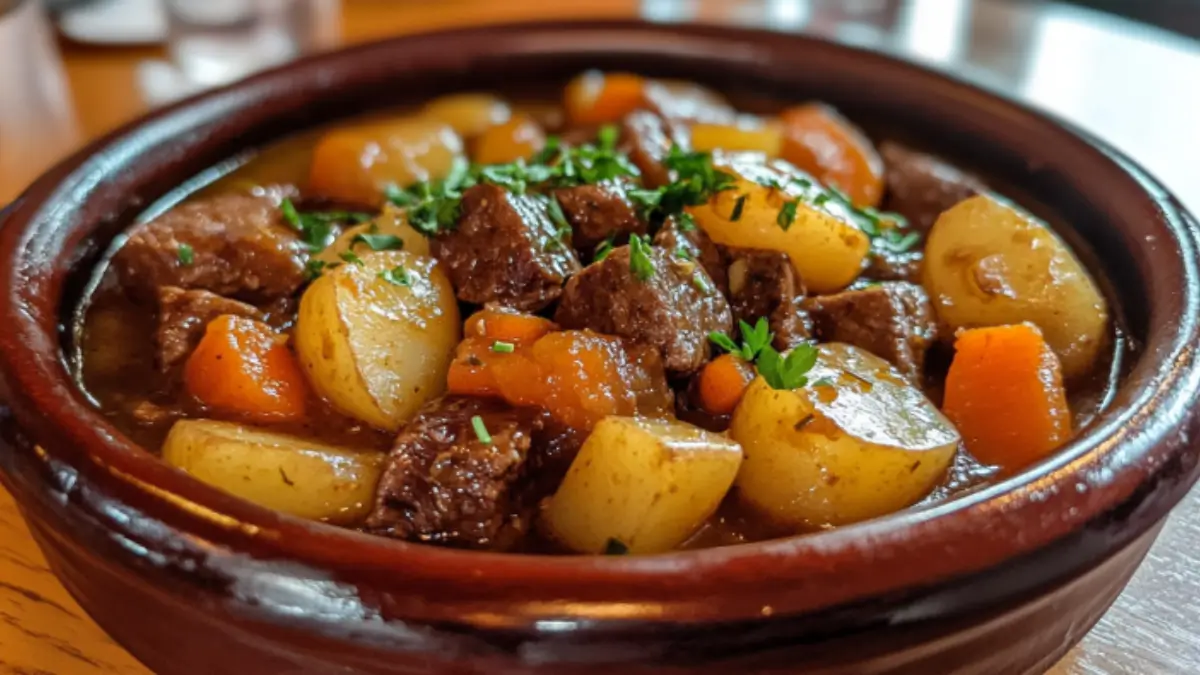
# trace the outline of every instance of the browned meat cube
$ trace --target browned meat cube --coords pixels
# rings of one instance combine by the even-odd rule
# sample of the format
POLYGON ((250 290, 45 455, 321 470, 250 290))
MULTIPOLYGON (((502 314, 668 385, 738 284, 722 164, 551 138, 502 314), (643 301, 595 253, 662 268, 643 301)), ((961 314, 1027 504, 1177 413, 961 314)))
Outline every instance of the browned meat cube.
POLYGON ((463 194, 461 215, 457 226, 453 231, 441 234, 432 240, 432 253, 448 273, 460 300, 477 304, 490 303, 524 311, 536 311, 550 304, 561 295, 563 283, 581 267, 569 239, 563 240, 547 213, 546 203, 536 196, 514 194, 496 185, 481 184, 470 188, 463 194))
POLYGON ((155 341, 158 349, 157 362, 162 371, 168 371, 191 353, 203 336, 208 323, 219 316, 229 314, 263 321, 263 313, 253 306, 202 290, 186 290, 172 286, 160 287, 158 295, 159 310, 155 341))
POLYGON ((450 397, 429 403, 400 431, 377 489, 375 506, 365 526, 371 532, 397 538, 475 548, 503 549, 514 544, 526 530, 539 497, 549 496, 579 447, 563 429, 552 425, 545 414, 532 408, 514 408, 494 399, 450 397), (487 436, 482 440, 471 420, 478 415, 487 436), (538 480, 545 471, 556 474, 553 480, 538 480))
POLYGON ((868 264, 862 276, 867 279, 878 281, 907 281, 913 283, 920 283, 923 266, 924 253, 919 250, 908 251, 900 253, 882 250, 872 250, 868 257, 868 264))
POLYGON ((154 220, 131 229, 128 240, 114 256, 113 266, 123 286, 137 297, 151 301, 161 286, 206 290, 219 295, 255 302, 272 300, 295 293, 304 282, 307 253, 294 231, 284 223, 279 208, 279 194, 225 194, 181 204, 154 220))
POLYGON ((728 270, 729 258, 726 248, 717 244, 703 231, 693 225, 684 229, 677 217, 669 217, 654 237, 654 245, 664 249, 674 257, 694 260, 702 266, 716 286, 723 293, 728 294, 728 270))
POLYGON ((668 122, 655 113, 644 110, 638 110, 631 113, 623 120, 621 141, 622 147, 627 149, 630 160, 640 169, 643 185, 649 188, 657 188, 672 182, 671 173, 663 163, 673 145, 677 145, 686 150, 690 145, 687 134, 686 127, 668 122))
POLYGON ((958 169, 934 156, 918 152, 896 143, 888 141, 879 146, 885 165, 885 177, 886 187, 884 209, 904 215, 914 227, 921 231, 928 231, 941 214, 961 201, 977 194, 988 191, 986 185, 977 178, 958 169))
POLYGON ((601 183, 557 189, 554 195, 573 230, 573 244, 581 255, 590 258, 597 245, 611 236, 616 245, 625 243, 631 233, 644 234, 648 226, 638 215, 635 209, 626 196, 626 184, 618 181, 606 181, 601 183))
POLYGON ((935 318, 929 298, 920 286, 905 282, 885 282, 859 289, 809 298, 803 304, 813 318, 815 336, 823 342, 845 342, 867 350, 891 362, 911 381, 919 384, 923 373, 925 353, 938 334, 935 318))
POLYGON ((754 325, 759 318, 767 318, 774 336, 774 345, 781 350, 791 348, 810 337, 810 319, 801 304, 806 291, 786 253, 774 251, 743 249, 731 249, 729 253, 731 260, 728 269, 729 297, 734 319, 754 325))
POLYGON ((711 356, 708 334, 713 331, 728 333, 731 329, 732 319, 727 300, 715 287, 703 269, 693 261, 682 260, 659 248, 646 245, 643 250, 652 269, 643 281, 631 267, 631 248, 627 246, 616 248, 602 261, 593 263, 568 282, 554 320, 566 328, 586 328, 602 333, 627 338, 631 343, 651 346, 660 351, 666 370, 678 373, 690 373, 700 368, 711 356))

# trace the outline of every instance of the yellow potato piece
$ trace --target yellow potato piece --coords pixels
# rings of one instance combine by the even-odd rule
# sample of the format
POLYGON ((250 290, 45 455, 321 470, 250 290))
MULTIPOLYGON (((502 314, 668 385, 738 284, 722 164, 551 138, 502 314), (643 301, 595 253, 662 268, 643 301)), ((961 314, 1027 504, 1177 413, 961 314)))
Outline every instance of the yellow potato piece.
POLYGON ((788 255, 810 292, 829 293, 841 290, 858 277, 870 245, 869 238, 854 224, 849 207, 826 191, 815 179, 782 160, 768 160, 760 153, 714 153, 713 165, 737 177, 734 188, 717 193, 708 203, 688 209, 698 225, 717 243, 737 247, 782 251, 788 255), (785 228, 779 221, 781 210, 795 199, 795 219, 785 228), (743 200, 740 214, 736 213, 739 200, 743 200))
POLYGON ((422 117, 406 117, 400 119, 377 121, 335 129, 324 135, 315 146, 309 178, 308 191, 323 197, 351 204, 374 205, 383 203, 385 192, 389 185, 404 187, 416 182, 441 178, 448 174, 455 163, 463 160, 463 144, 459 135, 446 123, 422 117))
POLYGON ((421 115, 433 121, 447 124, 463 137, 474 137, 490 127, 507 122, 512 113, 510 106, 502 99, 492 94, 476 92, 463 92, 440 97, 429 102, 422 108, 421 115))
POLYGON ((677 421, 608 417, 596 425, 543 514, 545 523, 554 538, 572 550, 583 553, 603 553, 611 539, 620 542, 632 553, 652 553, 672 550, 697 530, 719 505, 734 480, 743 457, 739 446, 726 438, 677 421))
POLYGON ((339 448, 295 437, 231 423, 207 420, 180 420, 173 425, 163 445, 162 456, 167 463, 183 470, 199 480, 259 505, 308 519, 351 525, 365 517, 372 507, 375 489, 386 458, 382 453, 339 448))
POLYGON ((783 141, 783 131, 780 124, 746 116, 730 123, 696 123, 691 126, 691 141, 692 149, 698 151, 739 151, 760 152, 769 157, 777 157, 781 152, 783 141))
POLYGON ((461 333, 457 302, 449 280, 433 259, 401 250, 361 254, 362 264, 347 263, 326 272, 309 286, 302 297, 294 336, 297 355, 315 390, 340 411, 381 429, 397 430, 422 404, 444 392, 447 371, 461 333), (404 286, 384 278, 384 274, 397 274, 408 281, 404 286))
POLYGON ((1026 323, 1035 323, 1062 363, 1064 375, 1069 378, 1089 373, 1107 342, 1109 319, 1107 304, 1096 284, 1073 253, 1042 221, 992 197, 981 195, 965 200, 942 214, 931 230, 925 248, 924 283, 941 321, 953 329, 1026 323))
POLYGON ((887 514, 913 504, 929 493, 944 475, 959 445, 959 432, 918 389, 910 385, 888 362, 851 345, 832 343, 821 345, 817 364, 809 374, 810 384, 825 380, 830 384, 790 390, 773 390, 760 376, 752 383, 733 415, 729 435, 744 447, 745 457, 737 482, 740 497, 779 524, 802 530, 850 523, 887 514))
POLYGON ((364 223, 346 228, 332 244, 313 257, 328 264, 345 262, 341 254, 350 251, 362 257, 373 250, 362 241, 354 242, 357 237, 364 234, 392 235, 400 238, 403 243, 401 249, 417 255, 428 256, 430 249, 428 238, 408 224, 405 209, 388 204, 384 208, 381 214, 369 223, 364 223))

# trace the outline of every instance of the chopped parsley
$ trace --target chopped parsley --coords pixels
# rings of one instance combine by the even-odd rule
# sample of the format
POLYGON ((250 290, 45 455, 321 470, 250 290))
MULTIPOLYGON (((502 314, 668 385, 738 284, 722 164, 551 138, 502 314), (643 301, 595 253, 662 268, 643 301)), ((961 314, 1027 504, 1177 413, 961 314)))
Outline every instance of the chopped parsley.
POLYGON ((455 162, 447 176, 443 180, 418 182, 404 189, 392 185, 385 189, 385 197, 394 205, 406 208, 408 222, 415 229, 428 237, 456 227, 461 207, 462 192, 479 181, 464 159, 455 162))
POLYGON ((715 331, 709 334, 709 339, 724 350, 754 364, 768 385, 775 389, 794 389, 802 387, 808 383, 807 374, 816 363, 818 350, 815 345, 803 343, 791 350, 785 358, 771 345, 773 337, 766 319, 761 317, 752 328, 746 321, 738 321, 742 336, 742 344, 738 345, 729 336, 715 331))
POLYGON ((402 249, 404 245, 403 239, 395 235, 387 234, 361 233, 354 236, 351 240, 350 244, 351 248, 361 243, 365 245, 373 251, 381 251, 402 249))
POLYGON ((777 223, 782 230, 787 231, 795 221, 797 215, 797 211, 799 203, 799 197, 797 199, 785 202, 781 208, 777 216, 777 223))
POLYGON ((770 346, 764 348, 756 362, 757 369, 769 386, 775 389, 784 390, 797 389, 808 384, 807 374, 815 364, 818 356, 818 347, 809 343, 803 343, 793 348, 785 358, 770 346))
POLYGON ((177 249, 177 256, 181 265, 186 266, 191 266, 194 262, 194 250, 192 246, 185 243, 180 243, 177 249))
POLYGON ((651 247, 648 236, 633 234, 630 238, 629 246, 630 250, 630 270, 638 280, 644 282, 654 276, 655 266, 650 254, 651 247))
POLYGON ((313 280, 320 276, 325 269, 335 267, 341 263, 335 263, 331 264, 322 260, 314 259, 310 259, 305 266, 305 275, 308 280, 313 280))
POLYGON ((681 232, 688 232, 697 230, 694 218, 690 213, 681 213, 676 216, 677 229, 681 232))
POLYGON ((698 268, 694 273, 691 280, 692 284, 705 295, 711 295, 714 289, 706 274, 698 268))
MULTIPOLYGON (((736 180, 732 174, 714 168, 710 152, 684 152, 677 146, 672 146, 663 164, 677 175, 676 180, 655 190, 630 190, 626 196, 639 207, 644 217, 652 222, 660 222, 673 215, 683 216, 685 207, 705 204, 713 194, 733 188, 736 180)), ((694 229, 694 221, 689 214, 685 222, 680 222, 680 230, 694 229)))
POLYGON ((488 431, 484 422, 480 415, 476 415, 471 418, 471 423, 475 434, 478 440, 482 443, 489 445, 493 444, 493 439, 488 431))
POLYGON ((367 213, 343 211, 328 211, 300 212, 291 200, 285 197, 280 204, 281 212, 286 223, 299 234, 302 244, 312 252, 318 252, 324 249, 333 241, 338 225, 346 223, 361 223, 370 220, 371 215, 367 213))
POLYGON ((624 555, 628 554, 629 550, 628 546, 620 540, 616 538, 608 538, 604 551, 604 555, 624 555))
POLYGON ((730 216, 730 221, 735 222, 739 221, 743 215, 744 206, 748 196, 747 194, 742 194, 738 196, 730 216))
POLYGON ((346 262, 362 266, 365 264, 359 256, 351 251, 347 250, 339 253, 339 258, 346 262))
POLYGON ((773 337, 766 318, 760 317, 752 328, 746 321, 739 321, 739 326, 742 336, 742 342, 740 346, 732 339, 723 333, 714 331, 709 334, 710 341, 730 353, 752 363, 763 349, 769 346, 773 337))
POLYGON ((378 277, 383 280, 396 285, 406 287, 411 286, 411 279, 407 269, 400 265, 388 270, 385 270, 378 273, 378 277))
POLYGON ((565 243, 570 241, 573 234, 573 230, 558 200, 552 196, 543 197, 547 208, 547 212, 556 229, 556 236, 550 243, 552 248, 562 248, 565 243))
POLYGON ((499 341, 495 341, 491 346, 491 351, 498 353, 513 353, 515 349, 515 345, 511 342, 499 341))
POLYGON ((674 257, 681 260, 692 261, 696 258, 691 250, 681 245, 677 247, 673 252, 674 257))
POLYGON ((615 233, 614 233, 601 242, 596 248, 594 253, 593 260, 595 262, 599 262, 603 260, 612 252, 615 239, 615 233))

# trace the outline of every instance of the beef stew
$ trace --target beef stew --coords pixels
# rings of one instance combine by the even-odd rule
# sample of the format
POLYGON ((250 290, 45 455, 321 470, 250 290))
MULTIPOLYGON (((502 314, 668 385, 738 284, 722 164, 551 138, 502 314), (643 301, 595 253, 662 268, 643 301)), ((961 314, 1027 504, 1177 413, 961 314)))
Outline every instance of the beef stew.
POLYGON ((960 494, 1043 459, 1071 438, 1103 402, 1119 348, 1115 312, 1079 260, 1045 223, 941 159, 869 137, 828 106, 805 104, 768 115, 740 114, 726 98, 698 85, 656 81, 629 74, 586 73, 567 85, 560 106, 525 105, 488 94, 453 95, 412 112, 341 126, 267 150, 283 172, 251 164, 128 233, 82 310, 81 384, 117 425, 166 461, 236 495, 289 513, 400 539, 483 550, 591 553, 645 553, 756 540, 847 524, 960 494))

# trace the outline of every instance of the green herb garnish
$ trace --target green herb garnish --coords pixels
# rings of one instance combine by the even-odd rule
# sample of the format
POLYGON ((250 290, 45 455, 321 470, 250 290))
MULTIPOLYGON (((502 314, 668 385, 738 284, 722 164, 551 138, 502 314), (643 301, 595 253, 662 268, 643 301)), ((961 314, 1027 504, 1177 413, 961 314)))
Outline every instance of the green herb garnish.
POLYGON ((496 341, 491 346, 491 351, 498 353, 513 353, 515 349, 515 345, 512 342, 496 341))
POLYGON ((365 264, 359 256, 351 251, 344 251, 339 254, 339 258, 346 262, 362 266, 365 264))
POLYGON ((310 212, 299 212, 291 200, 286 198, 281 201, 280 208, 285 222, 300 235, 301 242, 312 252, 319 252, 332 243, 337 226, 344 223, 361 223, 371 219, 371 215, 366 213, 342 211, 310 212))
POLYGON ((740 346, 724 333, 714 331, 709 334, 709 340, 726 351, 752 363, 763 349, 770 345, 773 335, 769 329, 769 323, 765 317, 760 317, 752 328, 746 321, 738 321, 742 337, 742 342, 740 346))
POLYGON ((717 332, 709 333, 709 340, 726 351, 755 365, 759 373, 773 389, 794 389, 805 386, 808 381, 806 375, 815 364, 818 352, 817 346, 807 343, 799 344, 784 358, 771 344, 773 337, 766 318, 760 318, 752 328, 746 321, 738 321, 742 337, 742 344, 738 345, 727 335, 717 332))
POLYGON ((635 234, 630 237, 629 247, 630 251, 630 268, 635 277, 642 282, 648 281, 654 275, 655 269, 650 253, 651 246, 649 242, 649 237, 635 234))
POLYGON ((320 276, 325 269, 331 265, 322 260, 314 259, 310 259, 305 266, 305 277, 310 281, 315 279, 320 276))
POLYGON ((711 295, 714 290, 711 283, 708 279, 707 275, 698 269, 693 275, 691 281, 693 285, 705 295, 711 295))
POLYGON ((795 221, 797 214, 799 199, 795 199, 784 203, 777 216, 777 223, 782 230, 787 231, 795 221))
POLYGON ((677 247, 673 252, 674 257, 681 260, 692 261, 696 258, 691 250, 681 245, 677 247))
POLYGON ((769 386, 775 389, 788 390, 804 387, 808 382, 807 374, 817 362, 818 350, 816 346, 808 343, 802 343, 791 350, 786 357, 781 356, 773 347, 768 346, 763 349, 755 363, 757 369, 769 386))
POLYGON ((603 260, 612 252, 616 235, 614 233, 608 237, 596 247, 593 258, 593 262, 599 262, 603 260))
POLYGON ((684 212, 676 215, 677 229, 681 232, 688 232, 697 230, 694 218, 691 214, 684 212))
POLYGON ((191 266, 194 262, 194 250, 192 246, 185 243, 180 243, 177 249, 177 257, 181 265, 186 266, 191 266))
POLYGON ((629 550, 628 546, 617 538, 608 538, 604 551, 604 555, 624 555, 628 554, 629 550))
POLYGON ((475 434, 478 440, 482 443, 489 445, 493 444, 493 439, 487 429, 481 416, 476 415, 471 418, 471 423, 475 434))
POLYGON ((361 233, 354 236, 351 240, 350 244, 351 248, 361 243, 365 245, 373 251, 397 250, 403 248, 404 242, 401 238, 395 235, 384 234, 361 233))
POLYGON ((747 199, 748 195, 742 194, 737 199, 730 216, 730 221, 735 222, 739 221, 741 219, 743 212, 745 203, 747 199))
POLYGON ((383 280, 396 285, 406 287, 411 286, 411 278, 407 269, 402 266, 397 266, 391 269, 382 271, 378 273, 378 277, 383 280))

